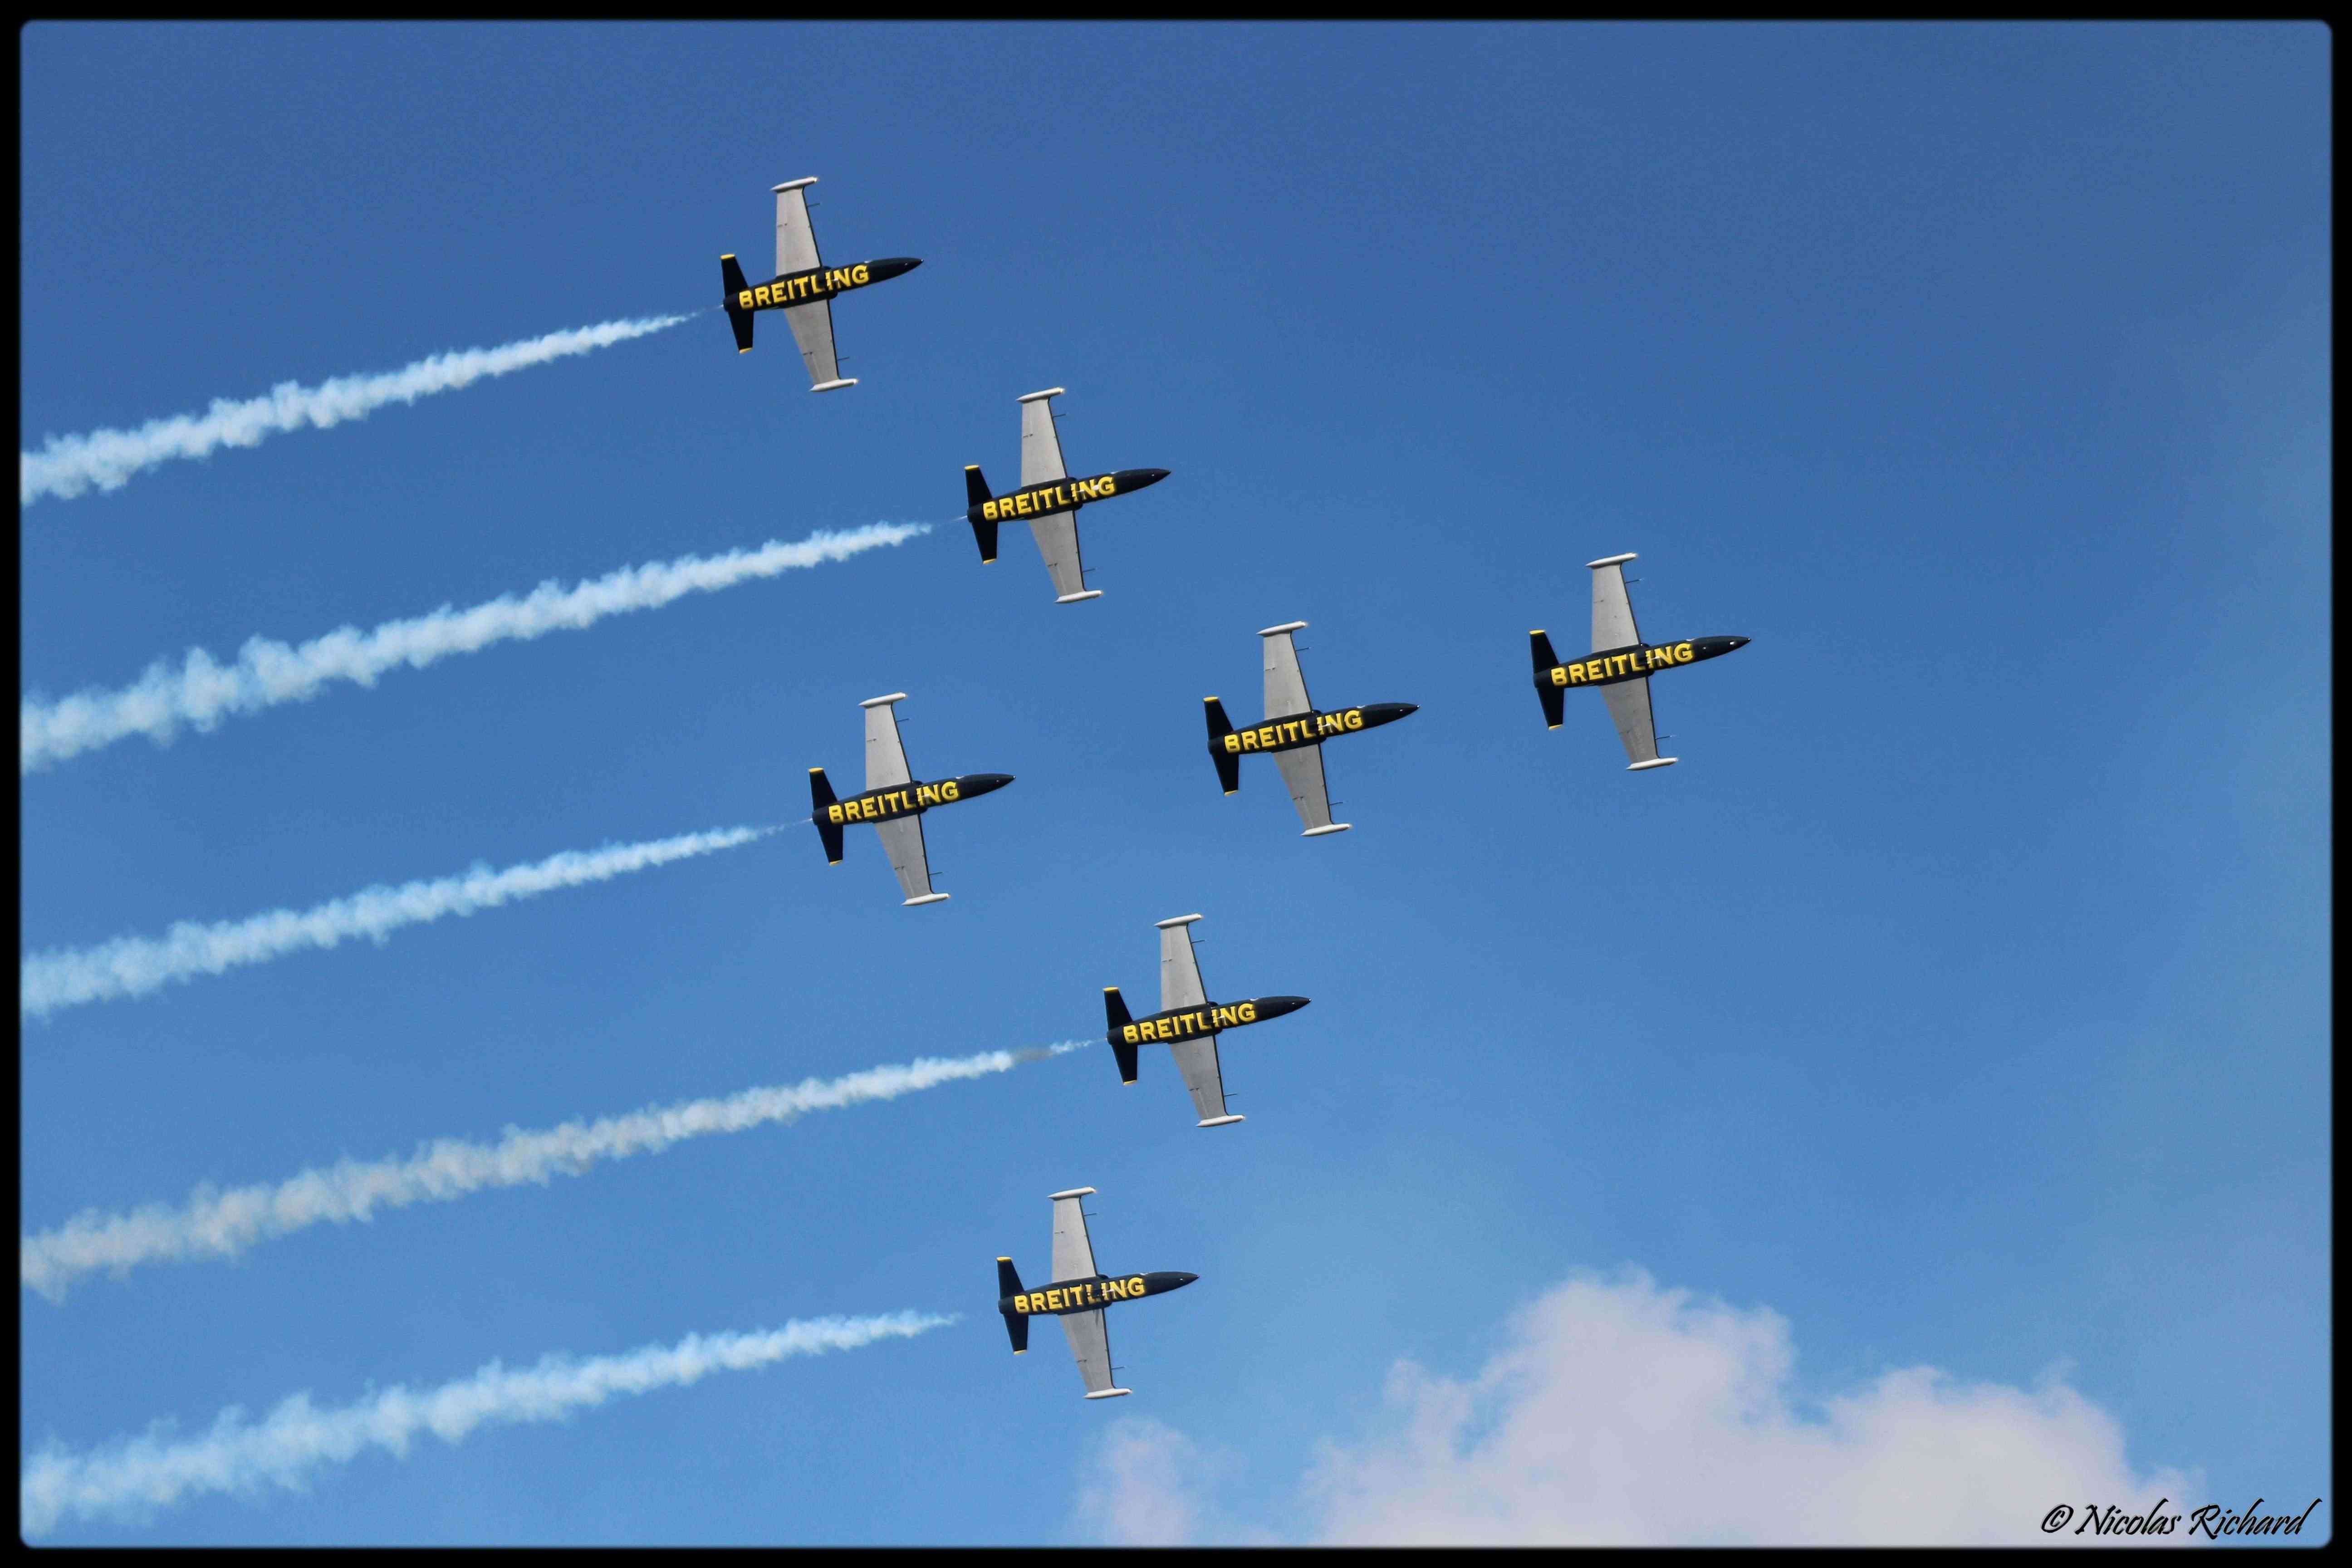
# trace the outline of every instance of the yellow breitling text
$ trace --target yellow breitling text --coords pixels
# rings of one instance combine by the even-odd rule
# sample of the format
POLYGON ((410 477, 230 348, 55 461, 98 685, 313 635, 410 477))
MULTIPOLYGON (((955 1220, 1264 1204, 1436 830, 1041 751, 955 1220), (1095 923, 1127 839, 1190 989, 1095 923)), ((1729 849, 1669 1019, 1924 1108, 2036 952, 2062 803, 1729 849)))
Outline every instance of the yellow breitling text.
POLYGON ((1556 667, 1550 672, 1550 681, 1556 687, 1600 681, 1692 661, 1694 645, 1687 641, 1669 646, 1664 645, 1556 667))
POLYGON ((1066 510, 1116 494, 1116 477, 1109 474, 1088 479, 1066 479, 1042 489, 1020 491, 982 503, 982 518, 994 521, 1015 517, 1036 516, 1066 510))
POLYGON ((1013 1298, 1013 1310, 1018 1313, 1055 1312, 1093 1308, 1145 1296, 1145 1279, 1138 1276, 1121 1279, 1110 1279, 1074 1286, 1014 1294, 1013 1298))
POLYGON ((1206 1007, 1121 1026, 1121 1037, 1123 1043, 1171 1042, 1257 1021, 1256 1008, 1252 1002, 1206 1007))
POLYGON ((1223 749, 1229 754, 1268 750, 1363 728, 1364 721, 1360 708, 1267 723, 1253 730, 1234 732, 1223 737, 1223 749))
POLYGON ((870 281, 869 265, 863 263, 848 268, 826 269, 790 278, 739 291, 738 309, 753 310, 787 305, 828 296, 849 289, 863 286, 870 281))
POLYGON ((936 805, 954 802, 960 798, 960 784, 952 780, 883 792, 830 805, 826 808, 827 821, 835 824, 860 821, 878 821, 936 805))

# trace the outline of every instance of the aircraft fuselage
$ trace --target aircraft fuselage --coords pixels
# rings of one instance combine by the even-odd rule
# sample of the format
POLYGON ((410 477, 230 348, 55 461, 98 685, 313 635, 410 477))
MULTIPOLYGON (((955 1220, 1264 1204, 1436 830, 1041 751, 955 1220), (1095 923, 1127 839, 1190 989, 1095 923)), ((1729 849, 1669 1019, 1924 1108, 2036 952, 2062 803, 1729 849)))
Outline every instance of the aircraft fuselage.
POLYGON ((1302 1008, 1311 1000, 1301 996, 1267 996, 1225 1005, 1205 1003, 1197 1006, 1167 1010, 1110 1027, 1106 1037, 1110 1044, 1130 1047, 1145 1043, 1171 1043, 1276 1018, 1302 1008))
POLYGON ((1213 756, 1280 752, 1318 744, 1325 740, 1395 721, 1417 710, 1416 703, 1380 703, 1325 711, 1315 711, 1267 720, 1256 726, 1214 737, 1209 744, 1213 756))
POLYGON ((1013 782, 1013 774, 982 773, 928 783, 917 781, 871 789, 823 806, 818 818, 827 824, 878 823, 900 817, 921 815, 930 809, 990 793, 1013 782))
POLYGON ((1131 493, 1167 478, 1170 470, 1155 468, 1121 470, 1087 477, 1069 477, 1034 484, 1005 494, 972 503, 968 509, 967 521, 976 525, 1045 515, 1055 511, 1072 510, 1090 502, 1131 493))
POLYGON ((1087 1279, 1061 1281, 1041 1288, 1001 1297, 997 1308, 1006 1318, 1084 1312, 1180 1289, 1195 1281, 1199 1276, 1187 1272, 1163 1271, 1120 1277, 1098 1275, 1087 1279))
POLYGON ((1656 645, 1637 645, 1593 653, 1581 659, 1559 664, 1537 671, 1535 679, 1539 689, 1608 685, 1645 677, 1662 670, 1725 655, 1747 645, 1750 639, 1741 637, 1717 636, 1656 645))
POLYGON ((732 310, 756 311, 814 302, 895 278, 921 265, 919 258, 891 258, 861 262, 843 267, 820 267, 778 276, 768 282, 730 291, 727 303, 732 310))

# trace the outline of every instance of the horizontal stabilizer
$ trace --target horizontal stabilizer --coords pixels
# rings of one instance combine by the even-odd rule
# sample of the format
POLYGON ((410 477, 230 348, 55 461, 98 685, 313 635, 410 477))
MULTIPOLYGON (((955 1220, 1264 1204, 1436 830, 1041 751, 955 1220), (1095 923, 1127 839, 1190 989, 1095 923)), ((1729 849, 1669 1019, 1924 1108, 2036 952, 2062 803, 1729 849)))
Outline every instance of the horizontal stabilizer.
POLYGON ((1084 1397, 1090 1400, 1129 1395, 1132 1391, 1123 1388, 1115 1387, 1088 1393, 1084 1397))
POLYGON ((1055 603, 1064 605, 1072 604, 1102 597, 1102 590, 1091 590, 1083 592, 1057 596, 1055 603))
POLYGON ((1672 765, 1677 762, 1679 758, 1670 757, 1659 757, 1648 761, 1630 763, 1626 771, 1641 771, 1672 765))
POLYGON ((934 892, 929 894, 907 899, 902 901, 904 905, 908 907, 936 903, 948 900, 951 895, 944 892, 934 892))
POLYGON ((1229 1114, 1200 1121, 1195 1125, 1200 1128, 1208 1128, 1237 1123, 1244 1121, 1246 1118, 1238 1114, 1229 1114))
POLYGON ((820 393, 850 387, 857 384, 857 378, 840 378, 818 384, 812 386, 812 392, 820 393))
POLYGON ((1597 569, 1637 560, 1637 553, 1628 552, 1590 562, 1586 563, 1589 569, 1597 569))
POLYGON ((1303 830, 1301 837, 1316 837, 1328 835, 1350 830, 1352 825, 1344 823, 1334 823, 1323 826, 1303 830))

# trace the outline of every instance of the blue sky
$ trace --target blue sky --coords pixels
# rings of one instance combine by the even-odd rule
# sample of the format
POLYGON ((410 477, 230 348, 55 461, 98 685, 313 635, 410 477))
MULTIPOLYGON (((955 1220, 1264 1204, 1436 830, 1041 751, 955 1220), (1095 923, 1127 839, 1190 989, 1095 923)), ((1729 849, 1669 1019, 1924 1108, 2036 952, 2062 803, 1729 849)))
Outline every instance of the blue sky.
POLYGON ((1005 1542, 1089 1539, 1106 1445, 1172 1434, 1213 1461, 1214 1536, 1316 1537, 1315 1456, 1378 1444, 1391 1363, 1473 1377, 1518 1308, 1580 1272, 1620 1270, 1786 1321, 1800 1410, 1922 1364, 1969 1384, 2067 1385, 2114 1418, 2133 1475, 2189 1475, 2200 1503, 2318 1496, 2329 1473, 2329 69, 2319 27, 288 27, 40 25, 22 33, 22 444, 622 316, 707 312, 658 336, 20 512, 25 692, 124 685, 155 658, 358 626, 623 566, 884 520, 942 524, 904 547, 349 688, 160 748, 136 738, 23 780, 21 914, 27 952, 625 840, 800 817, 806 767, 859 776, 859 699, 895 690, 918 774, 1009 771, 1016 784, 930 823, 940 908, 906 910, 870 835, 830 870, 805 826, 716 857, 57 1016, 23 1032, 23 1228, 456 1137, 1098 1030, 1101 985, 1155 994, 1154 920, 1193 910, 1211 994, 1307 994, 1314 1007, 1227 1042, 1240 1129, 1199 1132, 1164 1053, 1123 1090, 1106 1050, 509 1190, 22 1300, 20 1435, 78 1447, 308 1389, 323 1405, 511 1363, 835 1312, 957 1311, 954 1329, 323 1469, 305 1492, 213 1499, 56 1532, 69 1542, 1005 1542), (1596 698, 1548 733, 1525 676, 1528 628, 1580 644, 1591 557, 1632 550, 1645 635, 1746 634, 1752 647, 1655 683, 1677 768, 1631 775, 1596 698), (1294 618, 1318 700, 1419 702, 1412 720, 1328 750, 1345 836, 1305 841, 1270 767, 1223 799, 1201 746, 1200 697, 1257 712, 1258 627, 1294 618), (1072 468, 1170 468, 1167 483, 1083 516, 1097 603, 1058 609, 1025 539, 983 571, 961 521, 960 466, 1018 472, 1017 395, 1056 384, 1072 468), (919 255, 925 267, 836 309, 851 392, 814 398, 780 329, 740 357, 712 305, 720 251, 768 261, 773 183, 812 174, 826 258, 919 255), (1194 1270, 1199 1285, 1111 1315, 1129 1400, 1087 1405, 1063 1353, 1006 1355, 989 1260, 1045 1269, 1050 1191, 1084 1184, 1106 1267, 1194 1270))

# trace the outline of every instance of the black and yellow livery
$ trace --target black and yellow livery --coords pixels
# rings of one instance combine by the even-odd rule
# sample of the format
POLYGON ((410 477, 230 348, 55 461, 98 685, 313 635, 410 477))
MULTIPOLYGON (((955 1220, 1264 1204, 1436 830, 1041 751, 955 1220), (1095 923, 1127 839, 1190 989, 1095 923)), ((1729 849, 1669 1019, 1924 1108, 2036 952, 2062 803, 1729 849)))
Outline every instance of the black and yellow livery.
POLYGON ((753 347, 754 320, 757 312, 828 300, 839 295, 894 279, 922 265, 919 258, 891 258, 870 260, 842 267, 816 267, 778 276, 755 287, 748 282, 734 254, 721 256, 723 304, 740 353, 753 347))
POLYGON ((997 1260, 1000 1291, 997 1308, 1005 1320, 1014 1354, 1026 1352, 1030 1317, 1042 1315, 1059 1316, 1086 1312, 1178 1289, 1197 1280, 1197 1274, 1177 1271, 1160 1271, 1119 1277, 1098 1274, 1087 1279, 1059 1281, 1034 1289, 1024 1289, 1011 1258, 1000 1257, 997 1260))
POLYGON ((1218 697, 1204 698, 1209 750, 1225 795, 1238 791, 1240 759, 1245 754, 1283 752, 1318 745, 1325 741, 1393 722, 1417 711, 1417 704, 1389 702, 1328 710, 1313 710, 1266 721, 1249 729, 1235 730, 1218 697))
POLYGON ((1562 662, 1559 658, 1545 630, 1530 632, 1533 678, 1548 727, 1557 729, 1563 723, 1565 692, 1578 687, 1604 687, 1641 679, 1654 674, 1726 655, 1748 645, 1751 638, 1734 636, 1713 636, 1661 644, 1635 644, 1595 652, 1582 658, 1562 662))
POLYGON ((1221 1032, 1281 1017, 1308 1005, 1310 998, 1290 995, 1258 997, 1230 1004, 1203 1003, 1169 1008, 1139 1020, 1131 1016, 1118 987, 1106 987, 1107 1040, 1112 1047, 1123 1084, 1138 1081, 1139 1047, 1145 1044, 1176 1044, 1213 1037, 1221 1032))
POLYGON ((1031 484, 1000 497, 992 494, 979 465, 965 467, 968 500, 967 519, 972 527, 982 563, 994 563, 998 553, 999 525, 1008 521, 1027 521, 1064 512, 1074 513, 1086 504, 1133 493, 1168 478, 1171 470, 1160 468, 1125 469, 1082 478, 1062 477, 1031 484))
POLYGON ((837 798, 823 768, 809 769, 814 810, 812 820, 820 834, 829 864, 839 864, 843 857, 843 828, 853 824, 879 824, 924 814, 932 809, 987 795, 1013 782, 1013 774, 978 773, 932 782, 915 781, 868 789, 845 800, 837 798))
POLYGON ((1054 1206, 1050 1285, 1039 1289, 1024 1289, 1011 1257, 998 1256, 999 1310, 1004 1320, 1014 1355, 1026 1352, 1031 1317, 1043 1315, 1056 1319, 1064 1331, 1090 1400, 1124 1396, 1131 1391, 1116 1385, 1105 1315, 1107 1308, 1176 1289, 1194 1282, 1198 1276, 1179 1272, 1121 1275, 1099 1269, 1093 1252, 1082 1201, 1096 1189, 1082 1186, 1049 1194, 1054 1206))

